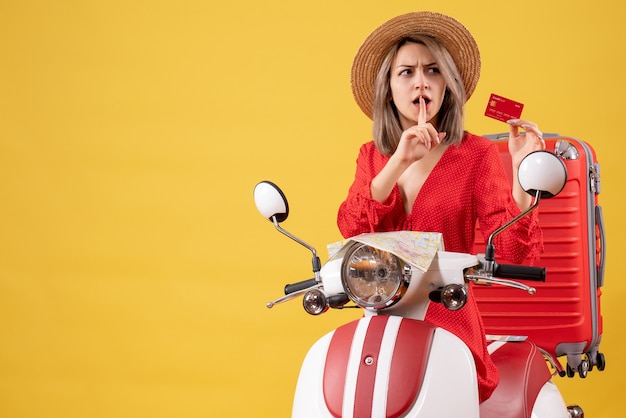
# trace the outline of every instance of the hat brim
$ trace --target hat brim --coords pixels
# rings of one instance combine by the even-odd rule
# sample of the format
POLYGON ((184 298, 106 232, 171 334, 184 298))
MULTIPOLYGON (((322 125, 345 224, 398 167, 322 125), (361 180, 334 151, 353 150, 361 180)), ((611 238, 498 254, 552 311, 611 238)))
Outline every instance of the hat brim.
POLYGON ((416 35, 426 35, 439 40, 451 55, 459 72, 465 88, 466 100, 470 98, 476 87, 480 74, 481 63, 479 50, 475 39, 465 26, 452 17, 436 12, 421 11, 400 15, 384 23, 372 32, 365 40, 359 49, 354 59, 351 72, 351 85, 354 98, 361 109, 371 120, 373 112, 374 89, 376 77, 385 56, 390 48, 402 39, 416 35))

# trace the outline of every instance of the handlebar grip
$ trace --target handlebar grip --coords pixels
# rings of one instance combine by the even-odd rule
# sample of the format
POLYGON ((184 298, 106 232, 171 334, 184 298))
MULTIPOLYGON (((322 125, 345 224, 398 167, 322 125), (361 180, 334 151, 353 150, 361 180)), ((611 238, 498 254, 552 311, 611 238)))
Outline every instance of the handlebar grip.
POLYGON ((546 278, 546 269, 542 267, 538 267, 506 264, 498 264, 495 269, 494 276, 502 278, 517 280, 528 280, 545 282, 546 278))
POLYGON ((313 286, 317 284, 317 280, 313 279, 303 281, 292 284, 289 284, 285 285, 284 290, 285 295, 289 295, 290 294, 313 286))

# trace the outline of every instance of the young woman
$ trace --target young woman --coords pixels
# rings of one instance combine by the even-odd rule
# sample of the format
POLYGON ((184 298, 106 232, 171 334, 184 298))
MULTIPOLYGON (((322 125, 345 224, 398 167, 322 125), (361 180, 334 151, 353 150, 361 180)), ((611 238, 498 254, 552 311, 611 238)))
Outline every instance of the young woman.
MULTIPOLYGON (((363 144, 358 157, 355 179, 338 211, 338 226, 343 236, 348 237, 367 232, 407 230, 441 232, 447 251, 472 252, 476 223, 486 236, 528 207, 532 198, 521 189, 515 177, 512 185, 508 180, 496 146, 490 140, 463 131, 463 106, 474 90, 480 73, 480 55, 474 38, 463 25, 451 17, 431 12, 418 12, 399 16, 383 24, 368 36, 355 57, 352 69, 352 89, 358 105, 373 122, 373 141, 363 144)), ((498 383, 498 373, 487 352, 482 322, 470 289, 470 299, 463 309, 452 313, 438 304, 430 304, 426 319, 458 335, 471 349, 477 365, 480 401, 488 399, 498 383)), ((514 262, 537 256, 543 247, 536 212, 497 237, 495 246, 503 257, 514 262)), ((531 122, 511 119, 509 145, 514 174, 527 153, 545 148, 541 131, 531 122)))

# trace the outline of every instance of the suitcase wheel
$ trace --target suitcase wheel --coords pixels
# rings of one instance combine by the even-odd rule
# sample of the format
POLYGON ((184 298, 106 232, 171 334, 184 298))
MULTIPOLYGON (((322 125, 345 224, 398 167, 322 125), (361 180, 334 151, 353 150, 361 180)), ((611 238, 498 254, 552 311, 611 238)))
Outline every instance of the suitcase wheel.
POLYGON ((605 357, 603 353, 598 352, 596 355, 595 362, 595 363, 598 368, 598 370, 603 371, 605 368, 606 363, 605 361, 605 357))
POLYGON ((566 370, 562 373, 558 373, 562 376, 566 375, 571 378, 577 374, 582 378, 587 378, 588 372, 593 370, 596 365, 599 371, 604 371, 606 364, 606 362, 604 354, 597 351, 593 352, 586 352, 578 362, 578 358, 579 357, 568 357, 568 361, 566 365, 566 370), (573 366, 569 363, 578 363, 578 365, 573 366))
POLYGON ((589 366, 590 362, 586 359, 582 359, 576 370, 571 367, 569 363, 567 363, 566 368, 566 372, 567 376, 571 378, 575 376, 576 372, 578 372, 578 375, 582 378, 586 378, 589 370, 589 366))
POLYGON ((587 360, 589 365, 589 371, 593 370, 594 366, 598 366, 597 367, 599 371, 603 371, 605 368, 606 363, 604 354, 596 351, 597 352, 589 352, 585 354, 587 360))

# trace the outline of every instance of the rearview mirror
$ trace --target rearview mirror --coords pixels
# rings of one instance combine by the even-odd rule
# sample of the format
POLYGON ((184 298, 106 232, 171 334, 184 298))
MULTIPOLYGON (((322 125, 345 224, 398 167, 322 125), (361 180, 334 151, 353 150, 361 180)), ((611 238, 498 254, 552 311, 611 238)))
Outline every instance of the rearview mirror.
POLYGON ((258 211, 267 219, 271 221, 275 220, 279 223, 287 219, 289 212, 288 202, 282 190, 275 184, 269 181, 262 181, 255 186, 254 193, 254 200, 258 211))
POLYGON ((534 196, 540 191, 540 198, 549 198, 555 196, 561 192, 565 185, 567 180, 567 169, 561 158, 553 153, 546 151, 536 151, 527 155, 520 164, 518 171, 518 179, 521 186, 526 192, 534 196))

